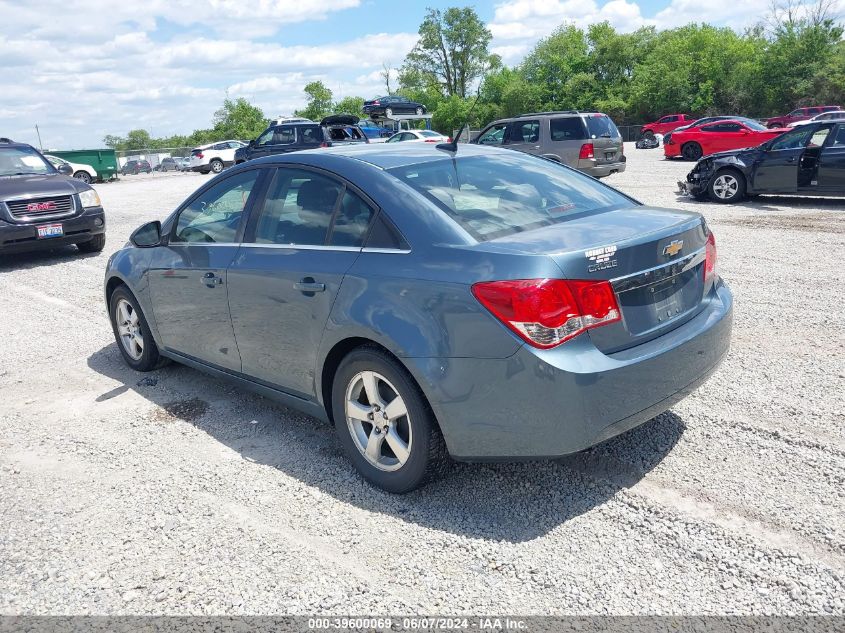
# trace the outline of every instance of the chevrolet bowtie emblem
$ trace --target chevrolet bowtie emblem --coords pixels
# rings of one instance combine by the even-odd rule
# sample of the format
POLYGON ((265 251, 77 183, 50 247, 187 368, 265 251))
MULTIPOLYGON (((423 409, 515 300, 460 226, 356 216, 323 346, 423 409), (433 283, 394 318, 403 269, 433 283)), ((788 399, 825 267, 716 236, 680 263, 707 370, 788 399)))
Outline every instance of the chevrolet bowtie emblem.
POLYGON ((678 254, 683 248, 683 240, 675 240, 670 243, 664 247, 663 251, 663 255, 668 257, 672 257, 678 254))

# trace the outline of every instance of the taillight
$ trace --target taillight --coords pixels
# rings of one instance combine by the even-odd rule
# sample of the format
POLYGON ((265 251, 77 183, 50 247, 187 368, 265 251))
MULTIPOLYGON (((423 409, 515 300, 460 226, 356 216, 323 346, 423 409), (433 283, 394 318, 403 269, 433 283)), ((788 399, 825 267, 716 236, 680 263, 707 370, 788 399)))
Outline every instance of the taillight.
POLYGON ((435 143, 440 142, 436 139, 425 139, 425 141, 423 142, 430 143, 435 143))
POLYGON ((717 251, 715 237, 714 233, 711 231, 707 239, 706 246, 706 252, 704 268, 704 278, 705 284, 714 278, 716 273, 717 251))
POLYGON ((579 159, 594 159, 594 145, 591 143, 586 143, 581 146, 579 154, 579 159))
POLYGON ((202 159, 204 155, 202 153, 199 153, 195 154, 196 158, 202 159))
POLYGON ((378 100, 374 100, 371 105, 380 105, 380 102, 378 100))
POLYGON ((320 143, 320 147, 322 148, 326 148, 329 147, 329 143, 325 141, 324 141, 320 143))
POLYGON ((445 142, 449 143, 452 143, 452 139, 451 137, 447 137, 447 141, 445 142))
POLYGON ((621 320, 621 316, 614 292, 609 282, 550 279, 526 279, 475 283, 472 287, 473 294, 479 302, 508 327, 528 343, 535 347, 545 349, 554 347, 589 329, 621 320))

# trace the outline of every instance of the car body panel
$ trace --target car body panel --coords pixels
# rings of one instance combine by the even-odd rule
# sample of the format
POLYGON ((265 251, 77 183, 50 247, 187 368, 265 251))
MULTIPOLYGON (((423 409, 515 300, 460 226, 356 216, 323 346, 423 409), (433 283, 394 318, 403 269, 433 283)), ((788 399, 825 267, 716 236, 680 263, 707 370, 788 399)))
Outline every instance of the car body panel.
MULTIPOLYGON (((548 351, 529 346, 474 298, 471 285, 480 281, 572 277, 589 279, 587 246, 617 242, 621 269, 638 268, 656 257, 668 234, 681 234, 691 249, 699 248, 705 226, 699 214, 646 208, 620 195, 621 207, 593 214, 573 214, 568 225, 479 242, 403 180, 386 170, 435 161, 452 165, 450 154, 423 143, 373 147, 355 146, 271 156, 234 168, 211 181, 220 182, 246 169, 298 165, 328 172, 365 192, 379 216, 384 213, 407 240, 408 248, 299 248, 244 245, 169 245, 147 248, 126 247, 110 258, 106 284, 127 283, 144 309, 155 313, 150 326, 163 354, 327 419, 331 375, 323 376, 329 358, 350 341, 369 341, 383 346, 405 366, 429 400, 452 455, 463 460, 566 455, 645 421, 687 394, 716 367, 730 345, 731 295, 722 282, 709 285, 695 315, 675 321, 672 328, 622 349, 602 350, 590 331, 548 351), (308 276, 327 287, 312 297, 293 285, 308 276), (205 289, 201 272, 226 273, 221 285, 205 289), (227 350, 236 344, 241 364, 227 350), (183 341, 191 332, 198 341, 183 341)), ((471 146, 460 146, 458 156, 494 158, 501 164, 529 161, 533 168, 548 169, 549 163, 515 153, 471 146)), ((552 167, 585 186, 607 188, 558 165, 552 167)), ((242 227, 259 203, 247 201, 242 227)), ((170 235, 176 214, 163 223, 163 234, 170 235)), ((603 269, 596 280, 612 275, 603 269)))
POLYGON ((809 106, 801 107, 785 115, 762 119, 762 122, 769 127, 783 128, 788 126, 792 123, 809 119, 819 114, 833 111, 842 110, 842 107, 838 105, 827 105, 823 106, 809 106))
POLYGON ((427 110, 424 105, 399 95, 389 95, 370 100, 365 101, 361 111, 371 117, 385 118, 388 108, 395 114, 416 114, 419 108, 425 114, 427 110))

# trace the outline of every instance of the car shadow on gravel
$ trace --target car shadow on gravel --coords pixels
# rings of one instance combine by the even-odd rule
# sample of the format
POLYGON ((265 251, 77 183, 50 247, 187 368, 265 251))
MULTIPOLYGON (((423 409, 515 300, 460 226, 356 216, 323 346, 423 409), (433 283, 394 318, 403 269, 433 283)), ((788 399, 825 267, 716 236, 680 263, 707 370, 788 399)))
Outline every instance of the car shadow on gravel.
POLYGON ((48 250, 27 251, 0 255, 0 273, 10 271, 36 268, 64 263, 74 260, 83 260, 98 257, 102 253, 82 253, 72 244, 48 250))
POLYGON ((421 489, 405 495, 391 495, 364 483, 343 455, 332 426, 187 367, 175 363, 145 375, 126 367, 114 342, 88 357, 89 368, 123 385, 96 397, 99 403, 131 389, 157 406, 148 424, 191 424, 240 454, 246 461, 271 467, 310 486, 316 487, 339 501, 429 528, 465 536, 518 543, 533 540, 608 502, 622 489, 632 486, 665 458, 682 436, 686 427, 684 420, 670 410, 639 427, 584 452, 556 460, 495 464, 468 464, 452 462, 440 477, 421 489))

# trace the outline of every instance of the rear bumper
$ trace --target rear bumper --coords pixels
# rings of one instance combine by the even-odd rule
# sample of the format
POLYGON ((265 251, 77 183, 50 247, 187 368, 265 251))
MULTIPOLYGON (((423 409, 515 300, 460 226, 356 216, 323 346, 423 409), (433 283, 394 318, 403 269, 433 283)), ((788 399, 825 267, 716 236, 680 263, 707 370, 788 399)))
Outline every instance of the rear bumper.
POLYGON ((701 313, 675 330, 641 345, 608 356, 600 352, 584 334, 553 350, 537 350, 524 345, 508 359, 407 359, 431 402, 452 456, 461 460, 486 461, 558 457, 583 450, 649 420, 683 399, 712 374, 728 352, 732 325, 732 295, 721 280, 701 313))
POLYGON ((72 244, 88 241, 96 235, 104 233, 106 228, 105 217, 102 207, 93 207, 84 210, 81 214, 71 217, 25 224, 10 223, 0 219, 0 254, 43 249, 50 249, 72 244), (37 226, 62 223, 65 236, 60 238, 37 239, 37 226))
POLYGON ((617 162, 609 163, 596 164, 594 160, 579 160, 577 169, 595 178, 600 178, 608 176, 614 173, 621 173, 625 171, 626 167, 626 161, 624 155, 622 160, 617 162))

